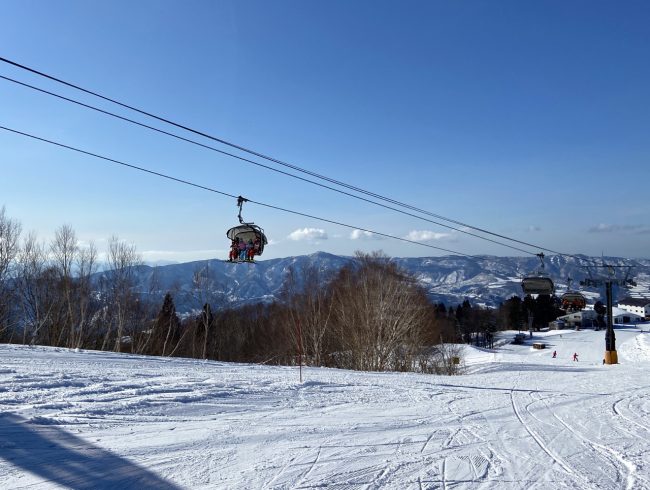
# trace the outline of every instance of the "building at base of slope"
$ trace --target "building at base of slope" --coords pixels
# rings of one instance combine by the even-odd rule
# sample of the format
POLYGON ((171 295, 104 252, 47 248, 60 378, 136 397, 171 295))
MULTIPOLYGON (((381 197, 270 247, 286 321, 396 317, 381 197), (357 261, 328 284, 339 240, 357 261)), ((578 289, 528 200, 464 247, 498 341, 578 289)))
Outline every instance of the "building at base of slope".
POLYGON ((618 301, 617 307, 623 310, 639 315, 643 317, 647 320, 650 320, 650 298, 634 298, 628 297, 618 301))
MULTIPOLYGON (((558 317, 554 322, 550 322, 549 327, 554 329, 571 328, 597 328, 597 313, 592 309, 588 309, 580 311, 574 312, 558 317)), ((614 307, 612 312, 615 325, 634 324, 645 321, 645 317, 616 307, 614 307)))

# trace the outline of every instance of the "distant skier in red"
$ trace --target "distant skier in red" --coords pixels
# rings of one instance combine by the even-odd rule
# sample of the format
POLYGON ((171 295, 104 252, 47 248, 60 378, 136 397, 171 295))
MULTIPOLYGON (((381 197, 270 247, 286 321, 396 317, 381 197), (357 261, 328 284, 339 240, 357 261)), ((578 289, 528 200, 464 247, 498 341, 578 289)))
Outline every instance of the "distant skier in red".
POLYGON ((555 351, 553 351, 552 358, 554 358, 554 360, 557 356, 557 352, 555 351))
POLYGON ((575 353, 573 355, 573 361, 578 361, 578 355, 579 354, 575 353))

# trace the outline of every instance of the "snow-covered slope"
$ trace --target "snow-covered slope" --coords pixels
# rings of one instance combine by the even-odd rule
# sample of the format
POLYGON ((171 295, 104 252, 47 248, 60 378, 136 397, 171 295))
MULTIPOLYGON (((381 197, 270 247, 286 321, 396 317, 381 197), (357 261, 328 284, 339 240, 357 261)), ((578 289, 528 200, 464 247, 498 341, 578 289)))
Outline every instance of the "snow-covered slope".
POLYGON ((299 383, 297 368, 231 364, 0 344, 0 488, 45 488, 265 489, 327 488, 338 489, 461 489, 641 489, 650 488, 650 334, 631 328, 617 330, 620 365, 602 366, 604 332, 552 331, 534 339, 546 342, 550 348, 538 352, 527 345, 504 344, 494 352, 466 347, 467 375, 452 377, 396 373, 367 373, 315 368, 304 369, 304 383, 299 383), (570 360, 574 351, 580 355, 578 363, 570 360))
MULTIPOLYGON (((192 295, 192 279, 195 273, 207 271, 213 283, 214 296, 235 304, 271 300, 277 297, 288 269, 294 266, 298 271, 310 265, 316 265, 324 272, 334 272, 350 262, 350 258, 319 252, 311 255, 259 261, 255 264, 232 264, 219 260, 213 260, 163 266, 155 268, 144 266, 139 269, 138 288, 144 293, 150 291, 153 283, 157 301, 161 301, 167 291, 173 291, 178 311, 183 312, 202 306, 192 295)), ((472 303, 495 306, 514 295, 521 295, 521 278, 537 269, 540 261, 535 257, 499 257, 491 256, 471 257, 445 256, 444 257, 398 258, 391 259, 417 277, 432 299, 453 306, 468 298, 472 303)), ((567 289, 567 276, 576 279, 572 287, 577 287, 579 280, 586 277, 585 262, 569 257, 551 256, 546 258, 546 270, 554 280, 559 294, 567 289)), ((636 295, 650 295, 650 261, 636 261, 634 275, 640 284, 631 292, 636 295)), ((630 264, 625 259, 607 258, 609 264, 630 264)), ((585 291, 592 300, 599 297, 599 291, 592 288, 585 291)), ((621 297, 629 293, 621 291, 621 297)))

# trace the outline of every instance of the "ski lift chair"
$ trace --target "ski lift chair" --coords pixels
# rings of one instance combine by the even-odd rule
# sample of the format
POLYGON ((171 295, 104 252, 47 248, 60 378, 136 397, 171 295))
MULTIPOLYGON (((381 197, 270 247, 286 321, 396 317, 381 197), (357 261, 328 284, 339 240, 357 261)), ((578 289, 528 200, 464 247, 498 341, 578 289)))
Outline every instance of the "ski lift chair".
POLYGON ((255 250, 255 255, 261 256, 265 246, 268 242, 263 229, 252 222, 245 222, 241 215, 243 203, 248 200, 239 195, 238 200, 239 213, 238 217, 240 225, 230 228, 225 235, 231 240, 243 240, 246 244, 250 239, 254 242, 259 241, 259 246, 257 250, 255 250))
POLYGON ((562 309, 569 311, 576 311, 583 310, 586 306, 586 298, 581 292, 577 291, 571 289, 571 285, 572 279, 569 277, 567 281, 567 291, 560 297, 561 305, 562 309))
POLYGON ((525 295, 531 295, 535 294, 540 295, 552 295, 554 292, 554 284, 553 282, 544 271, 544 253, 540 253, 536 255, 540 258, 541 264, 541 268, 534 274, 528 275, 522 279, 522 288, 525 295))

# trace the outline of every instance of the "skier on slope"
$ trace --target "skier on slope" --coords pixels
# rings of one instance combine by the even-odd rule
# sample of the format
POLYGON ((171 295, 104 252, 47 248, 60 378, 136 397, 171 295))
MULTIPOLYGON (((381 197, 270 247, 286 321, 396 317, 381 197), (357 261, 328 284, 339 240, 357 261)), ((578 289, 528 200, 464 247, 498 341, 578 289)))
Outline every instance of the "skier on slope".
POLYGON ((557 351, 554 350, 552 356, 552 357, 554 360, 557 356, 557 351))
POLYGON ((573 361, 578 361, 578 355, 579 354, 575 353, 573 355, 573 361))

